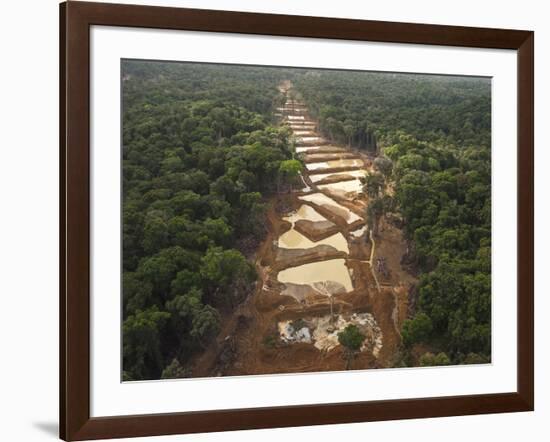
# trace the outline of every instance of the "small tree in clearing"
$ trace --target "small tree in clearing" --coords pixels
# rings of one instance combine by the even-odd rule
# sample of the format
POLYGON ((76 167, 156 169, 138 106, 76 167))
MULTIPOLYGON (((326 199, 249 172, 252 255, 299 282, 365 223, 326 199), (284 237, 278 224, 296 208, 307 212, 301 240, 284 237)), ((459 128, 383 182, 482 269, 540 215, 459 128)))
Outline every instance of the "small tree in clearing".
POLYGON ((290 186, 290 190, 292 191, 292 185, 296 180, 300 173, 302 169, 302 163, 295 159, 288 159, 290 160, 285 160, 280 163, 279 172, 279 177, 281 177, 288 182, 290 186))
POLYGON ((355 357, 356 353, 360 350, 365 337, 360 331, 356 325, 350 324, 343 331, 338 334, 338 340, 341 345, 345 348, 346 362, 346 370, 350 370, 352 361, 355 357))

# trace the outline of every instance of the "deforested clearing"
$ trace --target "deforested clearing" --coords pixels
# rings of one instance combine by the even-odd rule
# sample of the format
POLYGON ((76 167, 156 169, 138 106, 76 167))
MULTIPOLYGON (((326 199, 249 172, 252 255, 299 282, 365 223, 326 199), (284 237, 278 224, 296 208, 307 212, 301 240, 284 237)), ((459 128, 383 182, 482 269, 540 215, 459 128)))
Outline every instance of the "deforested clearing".
POLYGON ((124 60, 121 64, 122 106, 122 381, 138 381, 191 377, 231 376, 491 363, 491 80, 487 78, 213 64, 124 60))

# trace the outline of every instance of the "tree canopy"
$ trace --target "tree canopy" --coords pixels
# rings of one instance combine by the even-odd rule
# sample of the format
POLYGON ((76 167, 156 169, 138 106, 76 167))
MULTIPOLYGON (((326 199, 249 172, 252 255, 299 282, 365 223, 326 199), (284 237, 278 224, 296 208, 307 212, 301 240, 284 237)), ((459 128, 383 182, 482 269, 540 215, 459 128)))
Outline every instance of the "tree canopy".
MULTIPOLYGON (((409 249, 407 258, 418 277, 416 310, 402 328, 404 350, 410 353, 415 346, 428 346, 422 364, 475 363, 491 360, 491 94, 490 80, 479 78, 255 67, 123 60, 122 65, 122 115, 123 379, 134 380, 187 376, 190 372, 189 362, 218 332, 223 311, 231 310, 253 290, 257 276, 249 258, 264 237, 267 198, 282 187, 293 188, 303 165, 294 155, 290 129, 278 124, 275 109, 284 103, 277 86, 283 80, 292 79, 295 94, 304 100, 324 137, 374 155, 373 172, 365 178, 365 189, 370 199, 366 216, 375 235, 386 212, 400 212, 409 249)), ((349 329, 338 338, 351 356, 356 350, 360 331, 349 329)))
POLYGON ((442 353, 453 363, 470 363, 481 360, 490 360, 491 350, 491 82, 486 78, 364 72, 318 71, 309 70, 297 73, 293 81, 295 87, 319 122, 321 130, 326 137, 370 152, 376 157, 373 163, 374 171, 366 176, 363 186, 370 200, 366 214, 369 226, 376 235, 380 221, 388 211, 397 211, 401 216, 409 249, 406 259, 419 278, 417 308, 402 327, 403 344, 408 353, 416 344, 429 345, 438 356, 424 358, 426 362, 443 361, 442 353))
POLYGON ((338 333, 338 341, 345 348, 347 362, 346 363, 346 368, 349 369, 352 361, 356 354, 360 350, 365 338, 365 337, 356 325, 348 324, 342 332, 338 333))
POLYGON ((321 131, 330 139, 376 152, 379 143, 390 144, 400 132, 414 136, 417 140, 458 146, 477 145, 490 146, 491 116, 490 112, 491 96, 490 81, 484 78, 388 73, 340 71, 307 70, 296 72, 293 83, 307 103, 309 109, 319 121, 321 131))
POLYGON ((122 64, 123 124, 122 154, 123 214, 123 357, 124 379, 152 379, 190 375, 188 363, 193 354, 202 349, 219 332, 221 311, 232 308, 254 289, 256 274, 247 257, 265 236, 266 196, 276 191, 277 183, 292 183, 302 164, 294 159, 289 130, 276 124, 273 113, 282 100, 277 87, 286 74, 276 69, 188 63, 168 63, 124 60, 122 64))

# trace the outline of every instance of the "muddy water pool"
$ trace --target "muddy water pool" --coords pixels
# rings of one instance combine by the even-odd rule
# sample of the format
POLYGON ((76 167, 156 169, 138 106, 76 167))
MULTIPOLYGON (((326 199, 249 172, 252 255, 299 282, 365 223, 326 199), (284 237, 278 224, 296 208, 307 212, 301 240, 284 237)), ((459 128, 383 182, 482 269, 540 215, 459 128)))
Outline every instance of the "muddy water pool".
POLYGON ((303 204, 297 211, 288 216, 283 218, 286 221, 290 222, 292 225, 291 229, 281 235, 278 240, 278 247, 290 249, 307 249, 312 248, 318 245, 326 245, 334 247, 337 251, 342 251, 349 255, 349 247, 346 239, 340 232, 316 242, 310 240, 299 232, 294 229, 295 222, 302 220, 306 220, 314 222, 320 222, 328 220, 310 206, 303 204))
POLYGON ((359 179, 355 179, 353 180, 341 181, 328 184, 323 184, 316 186, 320 189, 326 190, 330 192, 341 193, 347 193, 349 192, 358 193, 362 191, 363 185, 359 179))
POLYGON ((288 268, 279 272, 277 276, 278 281, 284 283, 289 283, 303 285, 309 285, 314 287, 326 282, 334 282, 344 287, 345 291, 348 292, 353 290, 353 286, 348 268, 346 267, 344 259, 331 259, 331 260, 309 263, 294 267, 288 268))

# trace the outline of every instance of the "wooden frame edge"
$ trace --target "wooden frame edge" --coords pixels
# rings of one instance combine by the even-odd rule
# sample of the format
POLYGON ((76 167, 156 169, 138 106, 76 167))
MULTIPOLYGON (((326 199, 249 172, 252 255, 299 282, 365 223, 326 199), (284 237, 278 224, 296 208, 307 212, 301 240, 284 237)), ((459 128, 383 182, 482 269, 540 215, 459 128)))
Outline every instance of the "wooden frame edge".
POLYGON ((59 316, 60 320, 59 329, 59 384, 60 388, 59 401, 59 414, 60 418, 59 433, 60 438, 66 439, 66 427, 65 423, 66 411, 66 390, 65 386, 66 372, 66 358, 67 358, 65 341, 66 335, 66 302, 65 298, 66 288, 66 279, 65 274, 66 258, 65 254, 66 240, 66 226, 65 219, 66 215, 65 196, 66 187, 65 183, 66 155, 66 93, 65 89, 66 79, 65 65, 66 53, 66 4, 62 3, 59 7, 59 128, 59 141, 60 145, 59 164, 59 236, 60 240, 59 263, 59 285, 60 289, 59 298, 59 316))
POLYGON ((116 17, 116 26, 144 27, 148 28, 186 30, 280 36, 357 40, 367 40, 377 42, 441 45, 506 49, 517 49, 528 36, 531 31, 488 28, 396 22, 275 14, 167 7, 73 1, 67 1, 71 13, 80 14, 91 24, 104 24, 116 17))
POLYGON ((60 437, 67 441, 120 437, 128 437, 359 422, 534 410, 534 179, 534 33, 527 31, 475 28, 247 13, 70 1, 60 4, 60 320, 60 437), (315 405, 94 418, 90 418, 89 363, 89 122, 89 28, 92 24, 228 32, 241 32, 246 28, 246 33, 318 38, 327 38, 510 49, 518 50, 518 259, 518 299, 518 356, 518 391, 511 393, 315 405))
POLYGON ((518 200, 517 213, 518 231, 517 235, 518 247, 517 279, 518 305, 518 324, 522 324, 518 329, 518 393, 527 404, 530 411, 534 409, 534 236, 534 32, 530 32, 518 48, 518 144, 518 200))
POLYGON ((151 436, 259 429, 351 423, 452 416, 514 412, 530 410, 529 404, 517 393, 505 393, 501 394, 399 400, 300 406, 259 408, 201 412, 156 414, 146 415, 92 418, 68 440, 93 440, 107 437, 118 438, 151 436))
POLYGON ((65 83, 60 85, 60 129, 65 132, 60 133, 60 236, 60 376, 60 437, 66 440, 74 440, 79 431, 90 421, 89 362, 90 337, 89 282, 89 71, 89 39, 88 24, 83 4, 75 2, 65 2, 60 5, 60 78, 65 83))

